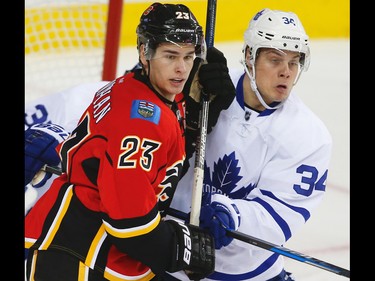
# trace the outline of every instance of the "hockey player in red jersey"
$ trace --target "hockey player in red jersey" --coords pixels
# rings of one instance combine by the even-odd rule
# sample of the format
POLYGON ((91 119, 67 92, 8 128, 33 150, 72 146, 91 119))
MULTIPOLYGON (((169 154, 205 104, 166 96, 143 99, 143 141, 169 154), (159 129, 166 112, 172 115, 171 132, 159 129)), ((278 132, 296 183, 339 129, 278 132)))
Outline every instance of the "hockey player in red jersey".
POLYGON ((29 251, 27 263, 27 279, 34 280, 158 280, 165 271, 173 272, 185 269, 191 279, 201 279, 213 272, 215 260, 214 243, 211 236, 197 227, 170 220, 163 220, 163 212, 169 205, 181 173, 185 154, 183 107, 181 102, 182 91, 192 69, 195 57, 204 57, 206 53, 202 29, 194 16, 186 6, 180 5, 154 3, 143 12, 137 30, 137 47, 142 68, 118 78, 101 88, 94 96, 93 100, 81 117, 78 125, 67 139, 57 147, 62 161, 63 174, 54 180, 50 188, 35 205, 25 218, 25 244, 29 251))

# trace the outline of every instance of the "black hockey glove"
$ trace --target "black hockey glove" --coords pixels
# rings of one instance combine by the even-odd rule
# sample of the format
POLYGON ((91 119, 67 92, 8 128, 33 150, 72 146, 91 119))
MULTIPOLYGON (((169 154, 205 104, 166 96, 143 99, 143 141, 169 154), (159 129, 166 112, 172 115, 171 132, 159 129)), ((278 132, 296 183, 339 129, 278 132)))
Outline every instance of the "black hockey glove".
MULTIPOLYGON (((227 65, 227 61, 223 53, 214 47, 212 47, 207 50, 207 64, 202 64, 199 70, 198 75, 200 84, 203 88, 204 92, 210 95, 214 95, 215 97, 222 96, 227 96, 234 97, 235 88, 233 84, 229 75, 229 71, 227 65)), ((209 98, 212 99, 212 97, 209 98)))
POLYGON ((199 227, 188 224, 181 223, 173 220, 167 220, 166 222, 170 224, 175 230, 176 248, 171 263, 171 268, 168 269, 169 272, 175 272, 180 270, 184 270, 190 280, 199 280, 204 278, 213 273, 215 266, 215 247, 214 240, 211 235, 199 227))
POLYGON ((186 153, 186 161, 185 161, 182 175, 184 175, 189 167, 188 161, 196 150, 196 143, 199 132, 199 116, 202 105, 200 101, 200 97, 201 93, 207 94, 210 101, 209 108, 207 128, 207 133, 212 132, 212 127, 216 125, 221 110, 227 109, 232 102, 236 94, 234 85, 231 80, 227 66, 227 61, 222 52, 213 47, 207 49, 207 63, 201 64, 201 58, 196 58, 188 79, 183 90, 186 103, 186 125, 187 125, 185 137, 186 143, 185 149, 186 153))
POLYGON ((188 127, 198 131, 199 127, 199 113, 201 108, 200 97, 201 92, 209 96, 210 103, 209 110, 209 115, 207 127, 207 133, 211 132, 212 128, 216 123, 221 110, 228 108, 235 96, 235 88, 230 77, 227 65, 227 61, 223 53, 214 47, 210 47, 207 51, 206 63, 201 64, 201 60, 198 58, 195 59, 193 68, 183 90, 186 102, 186 123, 188 127))
POLYGON ((227 61, 223 53, 214 47, 208 49, 207 54, 207 64, 202 64, 198 72, 199 82, 203 89, 204 93, 208 94, 211 101, 209 107, 209 116, 207 129, 207 133, 211 132, 212 128, 216 125, 219 115, 222 110, 227 109, 232 102, 236 94, 235 87, 231 79, 227 65, 227 61))
POLYGON ((186 103, 186 124, 188 129, 197 130, 199 129, 199 113, 201 109, 200 96, 201 92, 201 88, 198 82, 198 76, 197 72, 202 61, 198 56, 194 61, 193 67, 191 71, 187 81, 184 87, 183 92, 186 103))
POLYGON ((186 158, 183 169, 181 177, 185 174, 189 167, 189 160, 195 151, 197 138, 200 132, 199 129, 199 116, 202 105, 200 101, 201 88, 198 82, 198 74, 197 72, 202 60, 199 57, 195 58, 193 67, 191 71, 188 79, 184 87, 183 92, 186 104, 185 121, 186 119, 185 142, 185 146, 186 158))

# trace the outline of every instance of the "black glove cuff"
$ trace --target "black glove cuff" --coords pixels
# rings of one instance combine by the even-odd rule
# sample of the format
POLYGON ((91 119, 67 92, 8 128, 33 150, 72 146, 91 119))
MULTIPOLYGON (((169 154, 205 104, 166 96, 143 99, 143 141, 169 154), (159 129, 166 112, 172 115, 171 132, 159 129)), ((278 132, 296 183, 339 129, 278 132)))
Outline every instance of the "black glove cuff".
POLYGON ((185 145, 186 159, 190 159, 196 149, 197 139, 200 132, 200 130, 185 129, 185 145))
POLYGON ((174 272, 184 269, 191 280, 203 279, 209 275, 214 271, 215 263, 215 249, 214 240, 210 234, 196 226, 183 224, 173 220, 167 220, 166 223, 169 223, 175 230, 175 235, 176 243, 175 252, 172 256, 171 267, 166 271, 174 272))
POLYGON ((208 135, 212 130, 213 128, 216 124, 220 115, 221 111, 226 109, 230 106, 233 101, 235 97, 235 90, 232 94, 223 96, 216 96, 214 100, 210 103, 208 118, 207 131, 208 135))
POLYGON ((186 98, 186 123, 187 127, 194 130, 198 130, 199 128, 199 117, 201 106, 201 104, 200 103, 195 101, 194 99, 189 96, 187 97, 186 98))

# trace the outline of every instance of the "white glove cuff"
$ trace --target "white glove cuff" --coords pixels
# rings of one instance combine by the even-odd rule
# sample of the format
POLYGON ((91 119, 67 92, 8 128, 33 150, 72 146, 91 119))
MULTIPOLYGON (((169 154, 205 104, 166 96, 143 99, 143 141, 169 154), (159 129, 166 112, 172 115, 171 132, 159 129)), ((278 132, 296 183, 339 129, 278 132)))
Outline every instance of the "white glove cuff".
POLYGON ((239 228, 241 221, 241 216, 239 210, 236 205, 231 199, 224 195, 220 194, 213 194, 211 198, 211 202, 217 201, 216 202, 220 203, 228 208, 233 219, 235 223, 235 228, 233 229, 237 230, 239 228))
POLYGON ((54 124, 48 124, 43 123, 39 124, 36 124, 31 127, 31 129, 36 130, 38 130, 46 133, 52 136, 60 143, 66 139, 69 135, 69 133, 62 127, 58 125, 54 124))

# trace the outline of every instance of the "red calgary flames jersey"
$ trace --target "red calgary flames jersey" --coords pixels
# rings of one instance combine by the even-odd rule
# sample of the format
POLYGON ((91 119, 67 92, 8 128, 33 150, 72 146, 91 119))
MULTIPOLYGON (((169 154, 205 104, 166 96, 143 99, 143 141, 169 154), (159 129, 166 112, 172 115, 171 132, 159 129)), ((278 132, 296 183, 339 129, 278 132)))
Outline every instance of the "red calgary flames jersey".
MULTIPOLYGON (((32 247, 40 250, 55 247, 68 249, 92 268, 98 267, 105 272, 104 276, 109 279, 114 273, 121 281, 121 276, 132 276, 138 281, 137 276, 153 275, 149 268, 119 252, 107 239, 108 235, 126 243, 133 238, 153 231, 161 221, 161 214, 169 205, 181 173, 185 156, 184 129, 183 121, 184 111, 182 102, 174 103, 171 108, 139 78, 134 78, 138 74, 130 73, 111 82, 98 91, 95 95, 92 102, 82 116, 78 125, 69 138, 59 145, 58 150, 61 156, 64 174, 55 180, 51 187, 32 209, 25 219, 26 239, 26 248, 32 247), (74 237, 74 242, 60 237, 74 237)), ((181 101, 182 94, 175 98, 181 101)))

